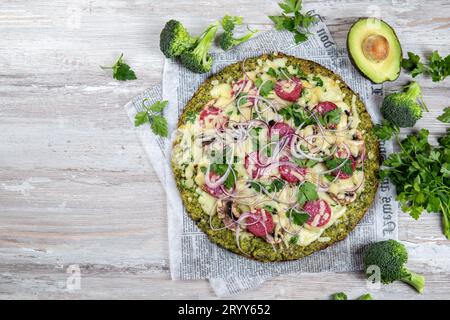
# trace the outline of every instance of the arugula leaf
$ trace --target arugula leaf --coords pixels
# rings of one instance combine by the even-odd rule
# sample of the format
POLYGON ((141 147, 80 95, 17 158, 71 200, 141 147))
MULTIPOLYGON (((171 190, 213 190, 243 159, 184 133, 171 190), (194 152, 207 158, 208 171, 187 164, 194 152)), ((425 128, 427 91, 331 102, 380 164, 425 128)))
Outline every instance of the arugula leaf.
POLYGON ((348 175, 352 175, 353 174, 353 170, 351 162, 349 159, 341 158, 332 158, 334 159, 329 159, 325 161, 325 163, 326 167, 330 170, 334 169, 342 165, 339 169, 336 169, 336 173, 340 171, 348 175), (345 163, 345 164, 342 163, 346 162, 345 163))
POLYGON ((385 169, 380 172, 381 179, 388 178, 396 186, 397 198, 401 205, 403 211, 410 214, 414 219, 418 219, 424 211, 441 213, 444 233, 449 240, 450 237, 450 133, 439 139, 439 146, 435 147, 428 142, 429 130, 423 129, 416 134, 408 135, 404 140, 400 142, 401 151, 391 154, 383 163, 385 169))
POLYGON ((297 195, 297 203, 301 206, 303 206, 306 202, 316 200, 318 199, 318 195, 316 186, 313 183, 309 182, 304 182, 299 188, 297 195))
POLYGON ((277 16, 268 16, 274 22, 276 30, 288 30, 294 34, 294 40, 297 44, 306 41, 308 38, 308 29, 312 23, 313 23, 318 19, 307 13, 301 13, 302 5, 302 0, 284 0, 284 2, 278 4, 283 11, 281 15, 277 16))
POLYGON ((412 77, 415 77, 420 74, 430 74, 432 78, 433 82, 443 81, 446 77, 450 75, 450 54, 443 58, 439 55, 438 51, 433 51, 431 55, 428 58, 428 65, 423 64, 420 60, 419 56, 411 52, 408 52, 408 59, 402 59, 402 67, 411 73, 412 77))
POLYGON ((374 134, 381 140, 383 141, 388 140, 392 138, 392 136, 396 136, 399 132, 399 128, 395 125, 384 119, 383 119, 381 124, 376 124, 373 129, 374 134))
POLYGON ((309 214, 302 212, 300 212, 294 209, 290 209, 286 212, 286 216, 289 218, 292 218, 292 222, 297 225, 301 226, 307 222, 309 220, 310 216, 309 214))
POLYGON ((165 101, 157 101, 153 104, 149 106, 145 104, 149 99, 144 99, 142 103, 144 111, 138 112, 135 116, 135 121, 134 123, 136 127, 142 125, 146 123, 150 123, 150 126, 154 134, 164 137, 168 137, 168 126, 167 121, 162 114, 163 109, 168 105, 168 101, 164 100, 165 101))
POLYGON ((264 81, 262 79, 258 78, 257 80, 256 78, 255 84, 259 89, 259 94, 264 97, 266 97, 270 92, 274 90, 275 84, 274 82, 270 80, 264 81))
POLYGON ((443 110, 444 111, 443 114, 437 117, 438 120, 445 123, 450 123, 450 107, 448 107, 443 110))
POLYGON ((123 58, 123 53, 122 53, 114 65, 110 67, 105 67, 101 66, 102 69, 112 69, 113 73, 113 78, 120 81, 133 80, 137 79, 135 73, 130 67, 128 64, 124 63, 123 58))

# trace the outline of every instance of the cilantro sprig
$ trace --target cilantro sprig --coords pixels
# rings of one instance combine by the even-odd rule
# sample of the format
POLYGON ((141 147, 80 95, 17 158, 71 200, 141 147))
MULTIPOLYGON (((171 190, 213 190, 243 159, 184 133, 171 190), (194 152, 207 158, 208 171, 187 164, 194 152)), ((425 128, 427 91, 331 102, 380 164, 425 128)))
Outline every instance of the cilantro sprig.
POLYGON ((113 74, 113 78, 120 81, 133 80, 137 79, 135 72, 131 69, 129 65, 124 62, 123 57, 123 53, 122 53, 117 60, 114 65, 107 67, 103 66, 99 66, 104 70, 108 69, 112 69, 113 74))
POLYGON ((308 29, 312 23, 318 19, 307 13, 301 13, 302 5, 302 0, 285 0, 281 3, 278 3, 279 7, 283 10, 282 14, 277 16, 268 16, 275 24, 275 28, 278 30, 288 30, 294 34, 294 40, 296 44, 306 41, 308 38, 308 29))
POLYGON ((278 112, 285 120, 289 120, 292 119, 294 123, 297 127, 301 125, 303 122, 304 126, 306 126, 315 123, 314 119, 309 115, 306 113, 305 109, 298 105, 298 104, 295 103, 290 105, 279 110, 278 112))
POLYGON ((422 63, 420 57, 412 52, 408 52, 408 59, 402 59, 402 67, 406 70, 410 72, 412 77, 422 74, 427 74, 431 75, 433 82, 443 81, 446 77, 450 75, 450 54, 445 57, 441 57, 438 51, 433 51, 431 55, 428 58, 427 64, 422 63))
POLYGON ((318 198, 317 187, 313 183, 309 182, 305 182, 299 187, 296 199, 298 204, 302 207, 306 202, 311 201, 317 200, 319 197, 318 198))
POLYGON ((134 123, 136 127, 142 125, 146 123, 150 123, 150 126, 154 134, 159 136, 166 137, 168 136, 168 126, 167 121, 162 114, 163 110, 168 104, 168 100, 161 101, 157 101, 153 104, 149 106, 145 103, 149 101, 145 98, 142 103, 144 111, 138 112, 135 116, 135 121, 134 123))
POLYGON ((446 237, 450 240, 450 132, 445 136, 439 139, 439 146, 435 147, 428 142, 429 131, 425 129, 421 129, 418 133, 409 135, 402 141, 398 141, 402 151, 390 155, 383 163, 386 168, 380 172, 381 179, 388 178, 396 186, 397 196, 397 200, 401 203, 403 211, 410 214, 414 219, 418 219, 424 211, 430 212, 438 212, 442 214, 442 218, 443 230, 446 237))
POLYGON ((286 212, 286 216, 289 218, 291 218, 293 223, 296 225, 297 225, 301 226, 307 222, 310 217, 309 214, 299 211, 298 211, 295 209, 291 208, 286 212))

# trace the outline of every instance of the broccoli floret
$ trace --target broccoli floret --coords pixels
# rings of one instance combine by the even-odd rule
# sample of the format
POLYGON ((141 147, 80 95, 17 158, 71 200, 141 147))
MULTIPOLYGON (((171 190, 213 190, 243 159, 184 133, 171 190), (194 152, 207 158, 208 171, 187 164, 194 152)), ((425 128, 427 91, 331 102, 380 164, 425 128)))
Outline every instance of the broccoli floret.
POLYGON ((368 294, 364 294, 360 296, 357 300, 373 300, 373 299, 370 293, 366 293, 368 294))
POLYGON ((180 22, 176 20, 171 20, 167 22, 160 35, 160 48, 164 55, 168 58, 172 58, 180 56, 182 53, 191 48, 195 45, 197 39, 190 36, 188 32, 180 22))
POLYGON ((224 32, 221 36, 219 42, 220 46, 223 50, 227 50, 240 44, 250 39, 257 31, 255 30, 256 31, 251 31, 242 37, 238 38, 234 38, 232 32, 224 32))
POLYGON ((250 39, 258 30, 251 31, 245 35, 239 38, 233 38, 233 31, 236 25, 242 25, 242 17, 225 15, 222 19, 221 23, 224 33, 220 36, 219 43, 220 47, 224 50, 230 49, 250 39))
POLYGON ((380 269, 380 279, 383 284, 388 284, 398 280, 405 282, 415 288, 419 293, 423 293, 425 282, 425 278, 421 275, 415 273, 408 270, 405 265, 408 259, 408 254, 404 245, 394 240, 386 240, 370 245, 364 258, 364 262, 366 270, 366 275, 369 276, 368 269, 371 266, 378 266, 380 269))
POLYGON ((393 124, 405 128, 414 126, 417 120, 419 120, 422 116, 422 111, 424 110, 428 111, 422 98, 421 89, 418 83, 414 82, 405 87, 406 92, 392 93, 385 97, 381 107, 381 112, 384 118, 393 124), (417 100, 421 101, 418 104, 417 100))
POLYGON ((212 44, 214 40, 215 35, 218 29, 218 22, 217 22, 210 25, 204 32, 200 37, 195 46, 195 47, 189 50, 182 53, 180 57, 181 63, 187 68, 194 72, 199 73, 204 73, 210 71, 212 64, 213 60, 208 51, 212 44))
POLYGON ((340 292, 336 293, 331 296, 333 300, 346 300, 348 299, 346 294, 343 292, 340 292))

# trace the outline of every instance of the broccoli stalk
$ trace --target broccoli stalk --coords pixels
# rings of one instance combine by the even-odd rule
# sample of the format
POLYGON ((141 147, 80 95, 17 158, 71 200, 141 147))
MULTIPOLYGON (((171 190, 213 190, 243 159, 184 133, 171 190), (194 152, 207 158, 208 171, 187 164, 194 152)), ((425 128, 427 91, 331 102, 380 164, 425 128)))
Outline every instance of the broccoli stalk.
POLYGON ((169 20, 161 32, 160 37, 160 48, 164 55, 168 58, 172 58, 180 56, 184 52, 188 50, 194 46, 197 40, 196 38, 190 36, 188 32, 180 22, 176 20, 169 20))
POLYGON ((366 270, 366 275, 369 276, 368 269, 371 266, 376 266, 380 268, 380 279, 383 284, 388 284, 398 280, 406 283, 415 288, 419 293, 423 293, 425 282, 425 278, 421 275, 415 273, 407 269, 405 265, 408 259, 408 253, 404 245, 394 240, 386 240, 370 245, 364 258, 364 262, 366 270))
POLYGON ((213 60, 208 51, 214 41, 215 35, 218 29, 218 22, 217 22, 210 25, 203 33, 200 37, 195 46, 195 47, 182 53, 180 57, 181 62, 185 67, 194 72, 199 73, 204 73, 210 71, 212 64, 213 60))
POLYGON ((362 295, 356 300, 373 300, 373 299, 370 293, 367 293, 362 295))
POLYGON ((423 100, 420 86, 417 82, 413 82, 404 88, 407 92, 400 92, 389 94, 383 101, 381 108, 381 112, 384 118, 396 126, 405 128, 414 126, 417 120, 419 120, 422 116, 422 110, 428 110, 423 100))

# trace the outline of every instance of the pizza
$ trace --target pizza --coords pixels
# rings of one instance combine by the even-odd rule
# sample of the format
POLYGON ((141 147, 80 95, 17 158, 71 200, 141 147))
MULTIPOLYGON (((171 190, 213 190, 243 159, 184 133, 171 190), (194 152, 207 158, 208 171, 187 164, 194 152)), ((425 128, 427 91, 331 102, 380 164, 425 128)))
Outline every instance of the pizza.
POLYGON ((174 139, 171 162, 176 182, 187 213, 213 242, 235 253, 261 261, 281 261, 298 259, 323 249, 347 236, 364 215, 374 200, 378 186, 379 152, 378 142, 372 131, 372 121, 361 100, 335 73, 314 62, 279 53, 274 53, 248 59, 228 66, 205 81, 187 104, 178 122, 178 129, 174 139))

